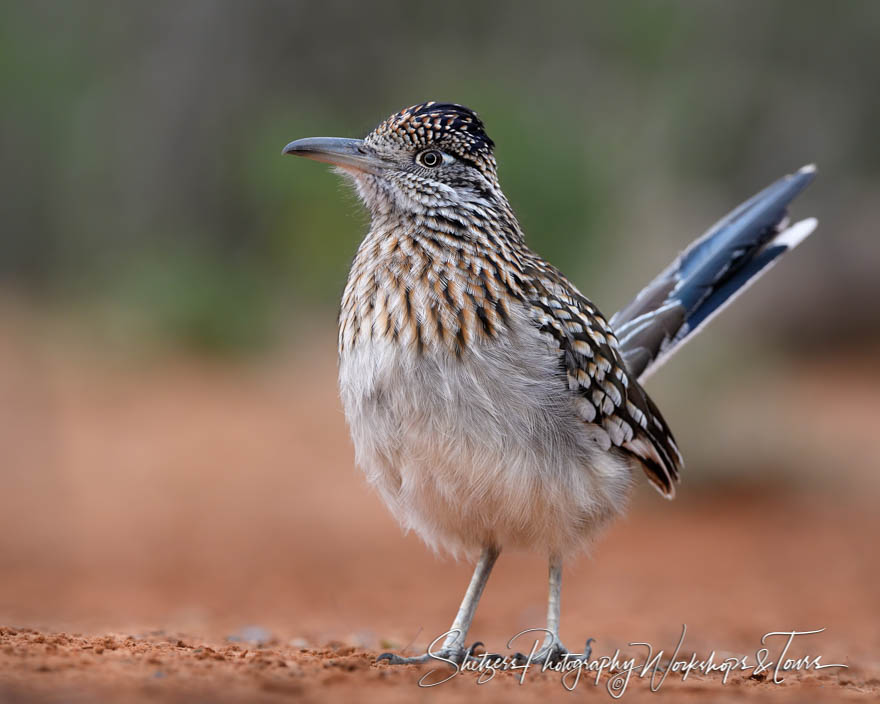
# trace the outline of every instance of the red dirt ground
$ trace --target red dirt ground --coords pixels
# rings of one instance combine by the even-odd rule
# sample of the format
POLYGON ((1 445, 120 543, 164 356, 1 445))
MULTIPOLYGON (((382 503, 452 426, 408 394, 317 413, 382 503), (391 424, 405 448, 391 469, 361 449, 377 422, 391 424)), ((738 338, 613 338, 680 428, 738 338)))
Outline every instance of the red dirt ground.
MULTIPOLYGON (((558 673, 529 672, 523 685, 508 672, 479 687, 467 673, 433 689, 418 688, 419 669, 374 664, 375 655, 387 648, 415 653, 447 628, 469 577, 470 566, 434 556, 413 536, 404 537, 356 472, 333 386, 333 360, 298 359, 294 365, 269 361, 254 367, 181 362, 119 365, 84 359, 25 337, 0 343, 0 441, 4 455, 0 485, 0 701, 210 701, 215 702, 475 700, 530 701, 565 695, 608 699, 605 676, 597 686, 585 675, 572 695, 563 690, 558 673)), ((829 482, 796 486, 786 478, 771 483, 708 488, 685 484, 672 504, 640 491, 629 514, 564 575, 562 638, 573 650, 594 636, 594 655, 642 652, 627 643, 645 640, 670 652, 687 624, 683 654, 753 657, 766 631, 826 628, 791 649, 850 667, 789 675, 783 684, 737 672, 725 686, 719 674, 669 677, 659 692, 680 699, 738 700, 747 694, 784 702, 880 698, 880 566, 876 555, 880 523, 873 483, 843 489, 829 482)), ((470 634, 497 651, 521 629, 542 625, 546 567, 536 555, 502 554, 470 634)), ((824 380, 822 369, 810 369, 790 386, 795 405, 832 387, 866 408, 879 391, 877 382, 824 380)), ((633 680, 623 700, 653 700, 646 680, 633 680)), ((841 418, 837 426, 844 440, 849 425, 841 418)))

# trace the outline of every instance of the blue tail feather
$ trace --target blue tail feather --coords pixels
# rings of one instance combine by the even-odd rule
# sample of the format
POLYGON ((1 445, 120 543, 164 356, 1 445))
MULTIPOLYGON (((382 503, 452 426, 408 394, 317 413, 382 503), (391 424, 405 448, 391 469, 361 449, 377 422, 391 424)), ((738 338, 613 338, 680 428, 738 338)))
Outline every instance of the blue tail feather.
POLYGON ((781 255, 798 244, 816 227, 816 221, 811 219, 787 227, 787 206, 815 177, 815 167, 808 166, 789 176, 784 177, 739 206, 693 243, 666 269, 610 320, 620 342, 622 352, 631 372, 643 379, 659 367, 674 351, 773 265, 781 255))

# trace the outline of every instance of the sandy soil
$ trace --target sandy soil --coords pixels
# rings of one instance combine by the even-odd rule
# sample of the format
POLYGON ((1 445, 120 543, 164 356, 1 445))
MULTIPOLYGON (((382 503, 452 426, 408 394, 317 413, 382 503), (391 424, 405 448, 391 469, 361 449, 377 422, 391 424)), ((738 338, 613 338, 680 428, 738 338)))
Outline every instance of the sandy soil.
MULTIPOLYGON (((469 577, 470 566, 434 556, 413 536, 403 536, 357 475, 332 385, 334 360, 309 358, 243 367, 187 362, 123 365, 81 358, 24 337, 0 342, 0 442, 4 449, 0 490, 0 701, 408 701, 436 696, 451 701, 527 701, 565 695, 558 673, 529 672, 523 685, 506 672, 479 687, 470 673, 428 690, 416 685, 424 670, 373 663, 385 648, 416 653, 447 628, 469 577)), ((574 563, 564 577, 562 638, 572 650, 594 636, 594 656, 643 652, 627 643, 642 640, 670 652, 687 624, 683 655, 753 656, 768 631, 826 629, 792 647, 791 656, 811 655, 850 667, 787 675, 784 684, 738 672, 723 686, 720 674, 668 677, 660 694, 725 702, 749 694, 782 701, 876 699, 880 694, 880 569, 876 549, 880 526, 874 490, 808 482, 800 487, 768 466, 765 482, 706 488, 685 483, 675 503, 662 502, 648 490, 637 495, 629 517, 612 528, 589 558, 574 563)), ((471 634, 497 652, 521 629, 543 625, 545 565, 538 556, 503 554, 487 588, 471 634)), ((609 699, 605 684, 584 675, 573 696, 609 699)), ((653 698, 646 680, 631 681, 625 700, 653 698)), ((822 371, 791 387, 824 394, 822 371)), ((878 389, 860 379, 851 385, 862 406, 878 389)), ((841 393, 841 379, 828 380, 841 393)))

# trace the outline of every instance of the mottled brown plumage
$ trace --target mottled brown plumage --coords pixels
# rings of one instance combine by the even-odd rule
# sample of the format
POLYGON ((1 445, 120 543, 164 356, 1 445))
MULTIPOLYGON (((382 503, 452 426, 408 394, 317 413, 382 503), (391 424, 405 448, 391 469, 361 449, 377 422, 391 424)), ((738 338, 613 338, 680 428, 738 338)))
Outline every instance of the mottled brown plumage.
MULTIPOLYGON (((813 178, 811 167, 780 181, 744 204, 688 249, 610 323, 562 273, 530 249, 498 181, 493 146, 477 114, 458 104, 427 102, 391 115, 363 140, 324 138, 297 140, 284 151, 333 164, 349 176, 371 215, 371 227, 356 254, 343 296, 339 322, 339 386, 359 465, 402 525, 417 532, 430 546, 480 555, 466 596, 437 656, 459 663, 468 656, 463 643, 484 585, 502 546, 525 547, 544 551, 550 559, 547 635, 538 659, 563 657, 566 653, 558 638, 562 559, 587 545, 624 508, 634 475, 641 467, 661 494, 672 497, 682 461, 672 433, 639 381, 816 226, 807 220, 786 229, 785 205, 813 178)), ((410 658, 384 654, 392 663, 425 662, 432 654, 410 658)))
POLYGON ((464 209, 443 202, 441 190, 415 177, 405 183, 424 201, 423 207, 376 221, 356 256, 343 298, 340 320, 340 352, 353 348, 362 340, 385 337, 399 344, 413 345, 418 354, 427 348, 444 349, 457 356, 467 355, 470 346, 501 339, 513 305, 525 308, 557 358, 565 380, 559 392, 577 395, 580 417, 602 449, 619 448, 639 460, 653 483, 665 494, 673 494, 681 459, 672 434, 655 405, 625 367, 614 332, 597 308, 559 271, 526 246, 521 228, 498 184, 493 146, 476 114, 458 105, 427 103, 405 109, 384 121, 364 140, 368 147, 408 150, 415 154, 428 149, 442 150, 478 170, 490 184, 464 209))

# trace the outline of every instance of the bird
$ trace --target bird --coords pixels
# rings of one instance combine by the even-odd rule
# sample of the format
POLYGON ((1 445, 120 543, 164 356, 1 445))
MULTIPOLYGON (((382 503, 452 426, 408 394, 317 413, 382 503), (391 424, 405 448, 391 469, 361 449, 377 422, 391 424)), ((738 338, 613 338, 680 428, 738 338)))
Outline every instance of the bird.
POLYGON ((350 181, 370 215, 370 226, 355 254, 342 296, 338 325, 338 386, 358 465, 402 527, 419 535, 429 547, 473 560, 476 566, 458 611, 438 650, 411 657, 386 652, 378 657, 392 664, 415 664, 441 659, 460 664, 475 654, 465 643, 480 597, 502 548, 543 552, 549 563, 549 585, 545 637, 534 661, 589 657, 591 638, 581 653, 570 653, 559 639, 562 564, 584 551, 610 522, 624 512, 633 486, 642 472, 663 497, 673 498, 684 461, 671 429, 641 383, 736 297, 817 227, 813 217, 791 224, 786 207, 815 177, 813 164, 780 179, 732 211, 691 244, 614 316, 608 318, 559 270, 526 245, 524 233, 499 182, 495 146, 478 114, 461 104, 430 101, 405 108, 384 120, 363 139, 309 137, 288 143, 282 152, 329 164, 350 181))

